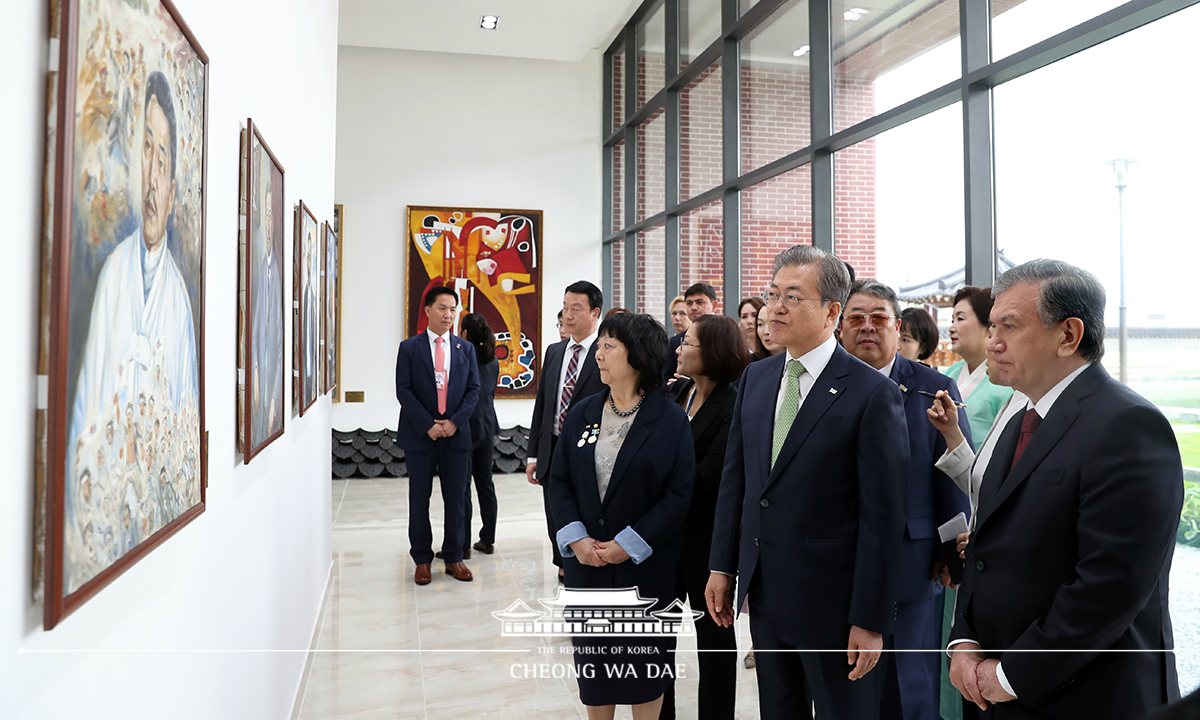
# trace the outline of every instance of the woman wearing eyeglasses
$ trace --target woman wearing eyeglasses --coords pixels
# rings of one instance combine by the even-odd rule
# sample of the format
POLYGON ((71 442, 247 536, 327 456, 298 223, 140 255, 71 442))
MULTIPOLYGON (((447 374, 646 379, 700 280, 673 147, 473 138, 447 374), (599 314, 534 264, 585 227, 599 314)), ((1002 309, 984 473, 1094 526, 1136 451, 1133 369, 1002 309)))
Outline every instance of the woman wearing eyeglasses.
MULTIPOLYGON (((702 610, 706 607, 705 590, 709 576, 709 556, 726 445, 737 395, 736 384, 751 358, 746 350, 744 332, 733 318, 715 315, 703 315, 696 319, 685 333, 678 351, 680 380, 670 388, 671 397, 687 414, 690 421, 696 465, 693 495, 684 531, 684 542, 677 573, 677 597, 687 600, 692 609, 702 610)), ((695 621, 700 676, 698 706, 700 720, 721 720, 734 718, 737 663, 735 631, 733 627, 720 627, 706 614, 695 621)), ((676 718, 672 687, 664 699, 661 720, 672 720, 676 718)))
POLYGON ((695 463, 688 418, 682 409, 659 391, 666 340, 665 328, 649 315, 625 313, 610 317, 600 325, 595 354, 600 376, 609 389, 581 401, 567 413, 555 451, 550 486, 558 544, 564 558, 566 592, 572 592, 565 608, 586 631, 573 637, 580 698, 592 720, 612 720, 616 705, 631 705, 634 720, 658 719, 663 697, 673 673, 675 635, 651 629, 651 635, 636 637, 612 636, 617 632, 646 632, 645 628, 631 627, 631 607, 648 621, 675 602, 677 569, 694 481, 695 463), (604 610, 576 610, 581 600, 604 610))

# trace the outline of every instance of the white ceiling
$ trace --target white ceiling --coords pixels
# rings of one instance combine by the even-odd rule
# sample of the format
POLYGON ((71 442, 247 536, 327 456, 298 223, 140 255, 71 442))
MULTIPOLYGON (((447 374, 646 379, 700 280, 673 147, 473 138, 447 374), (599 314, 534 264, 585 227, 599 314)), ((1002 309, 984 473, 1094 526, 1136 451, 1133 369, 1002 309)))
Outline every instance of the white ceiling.
POLYGON ((579 62, 591 48, 605 49, 638 6, 641 0, 339 0, 339 45, 475 54, 579 62), (480 18, 485 15, 499 16, 497 30, 480 29, 480 18))

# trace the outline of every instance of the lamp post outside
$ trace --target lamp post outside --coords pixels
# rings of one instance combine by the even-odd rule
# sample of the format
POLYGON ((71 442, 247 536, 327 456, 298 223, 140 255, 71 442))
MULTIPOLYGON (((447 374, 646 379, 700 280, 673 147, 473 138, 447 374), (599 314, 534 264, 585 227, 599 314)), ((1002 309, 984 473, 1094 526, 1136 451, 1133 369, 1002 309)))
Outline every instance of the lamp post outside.
POLYGON ((1123 197, 1126 186, 1125 173, 1136 160, 1126 159, 1115 159, 1104 163, 1112 166, 1117 175, 1118 204, 1119 216, 1118 223, 1119 239, 1119 378, 1122 384, 1127 384, 1127 312, 1125 288, 1125 278, 1123 216, 1123 197))

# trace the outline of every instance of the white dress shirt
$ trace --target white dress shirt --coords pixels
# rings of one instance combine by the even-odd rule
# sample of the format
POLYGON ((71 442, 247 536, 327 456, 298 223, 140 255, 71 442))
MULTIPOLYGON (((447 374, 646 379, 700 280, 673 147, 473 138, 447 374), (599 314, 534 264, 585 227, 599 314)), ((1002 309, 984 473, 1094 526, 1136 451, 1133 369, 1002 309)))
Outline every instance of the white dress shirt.
MULTIPOLYGON (((1066 376, 1047 392, 1037 403, 1033 403, 1032 399, 1027 398, 1025 404, 1010 403, 1009 407, 1015 407, 1019 411, 1023 412, 1029 409, 1034 409, 1042 420, 1046 418, 1052 406, 1070 384, 1093 363, 1087 362, 1066 376)), ((996 668, 997 679, 1002 688, 1011 696, 1018 697, 1004 674, 1001 661, 996 668)), ((962 638, 948 644, 948 648, 960 643, 977 641, 966 638, 962 638)), ((994 424, 990 437, 999 435, 994 424)), ((1008 414, 1011 418, 1017 412, 1012 412, 1008 414)))
POLYGON ((974 529, 975 515, 977 510, 979 490, 982 483, 983 476, 990 461, 1000 434, 1014 416, 1027 408, 1028 398, 1018 391, 1014 391, 1000 410, 978 452, 973 451, 965 440, 953 449, 948 449, 935 464, 935 468, 940 470, 953 480, 960 489, 970 498, 971 512, 970 529, 974 529))
POLYGON ((837 346, 837 340, 831 335, 826 341, 799 358, 792 356, 790 350, 786 353, 787 357, 781 377, 777 398, 774 417, 778 417, 781 408, 787 391, 787 363, 798 359, 806 370, 798 377, 799 393, 798 408, 803 406, 804 401, 820 375, 830 360, 837 346))
POLYGON ((891 373, 894 367, 896 360, 896 355, 893 355, 892 360, 884 367, 879 370, 884 376, 890 378, 891 373))
POLYGON ((428 329, 427 334, 429 338, 429 342, 435 377, 438 370, 436 338, 440 337, 445 341, 443 345, 445 356, 445 381, 448 386, 450 375, 451 356, 450 343, 451 334, 449 331, 443 335, 437 335, 432 329, 428 329))

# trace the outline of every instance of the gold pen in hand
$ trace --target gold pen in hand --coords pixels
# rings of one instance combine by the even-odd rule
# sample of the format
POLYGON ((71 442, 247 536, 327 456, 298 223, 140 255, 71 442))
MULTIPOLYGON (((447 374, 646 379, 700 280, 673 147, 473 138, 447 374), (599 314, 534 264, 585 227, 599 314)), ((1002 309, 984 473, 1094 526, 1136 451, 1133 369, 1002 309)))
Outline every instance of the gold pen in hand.
MULTIPOLYGON (((936 394, 925 391, 917 390, 917 394, 931 398, 938 399, 936 394)), ((964 403, 954 401, 948 395, 946 399, 954 403, 955 406, 959 408, 965 408, 968 406, 964 403)))

